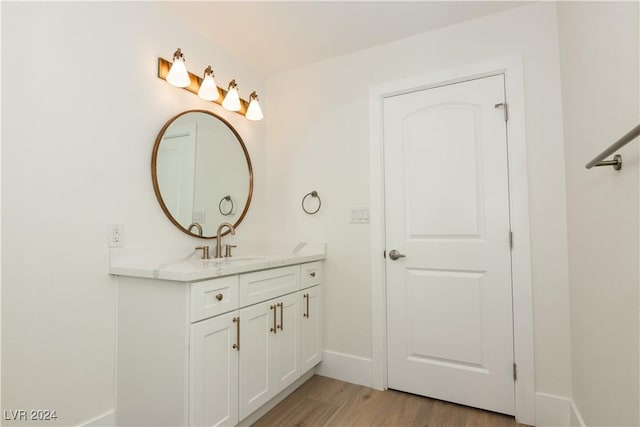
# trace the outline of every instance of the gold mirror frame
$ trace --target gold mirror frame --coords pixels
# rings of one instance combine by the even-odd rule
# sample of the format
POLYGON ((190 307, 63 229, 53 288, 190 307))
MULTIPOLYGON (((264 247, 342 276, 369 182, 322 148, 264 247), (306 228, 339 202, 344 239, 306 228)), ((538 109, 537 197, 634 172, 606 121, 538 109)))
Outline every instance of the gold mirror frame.
MULTIPOLYGON (((247 199, 243 210, 239 218, 233 225, 234 229, 242 222, 249 208, 251 202, 253 190, 253 172, 252 165, 248 151, 242 138, 233 126, 225 119, 207 110, 187 110, 173 117, 167 121, 160 131, 155 141, 152 153, 151 168, 152 181, 155 195, 163 211, 169 220, 180 230, 184 233, 190 236, 205 239, 216 239, 217 235, 209 236, 195 234, 191 232, 178 222, 169 210, 162 197, 159 186, 157 172, 157 163, 158 151, 166 131, 172 123, 179 118, 189 113, 203 113, 209 115, 225 124, 233 133, 241 147, 247 163, 249 178, 249 189, 247 199)), ((224 236, 230 233, 229 228, 220 236, 224 236)))

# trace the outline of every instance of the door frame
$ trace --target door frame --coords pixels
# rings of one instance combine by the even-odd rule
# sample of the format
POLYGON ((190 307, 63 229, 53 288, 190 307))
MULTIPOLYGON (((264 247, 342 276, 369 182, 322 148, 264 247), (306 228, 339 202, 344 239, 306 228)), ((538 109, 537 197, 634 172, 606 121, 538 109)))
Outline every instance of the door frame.
POLYGON ((509 177, 509 209, 513 234, 512 263, 512 287, 514 342, 514 360, 517 365, 517 380, 514 387, 515 399, 515 417, 521 423, 535 425, 534 349, 530 235, 529 228, 529 212, 523 69, 521 56, 510 56, 445 70, 371 86, 369 90, 370 210, 372 309, 372 386, 383 391, 387 386, 386 276, 385 261, 382 255, 385 248, 385 220, 383 130, 383 102, 386 97, 502 74, 505 79, 505 93, 509 114, 507 128, 509 177))

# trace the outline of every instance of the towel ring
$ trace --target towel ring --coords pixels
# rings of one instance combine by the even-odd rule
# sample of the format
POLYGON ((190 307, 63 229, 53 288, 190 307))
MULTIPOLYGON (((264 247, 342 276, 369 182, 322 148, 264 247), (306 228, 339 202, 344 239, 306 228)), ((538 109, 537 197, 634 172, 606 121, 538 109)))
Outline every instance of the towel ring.
POLYGON ((230 195, 227 195, 220 200, 219 205, 219 212, 224 216, 228 216, 232 214, 233 213, 234 205, 233 201, 230 195), (225 200, 229 202, 230 202, 230 208, 227 212, 223 212, 222 205, 225 200))
POLYGON ((313 191, 309 193, 308 193, 303 197, 301 205, 304 212, 310 215, 316 214, 320 209, 322 204, 321 200, 317 192, 318 191, 313 191), (318 206, 315 210, 311 211, 306 209, 305 205, 306 199, 310 196, 318 199, 318 206))

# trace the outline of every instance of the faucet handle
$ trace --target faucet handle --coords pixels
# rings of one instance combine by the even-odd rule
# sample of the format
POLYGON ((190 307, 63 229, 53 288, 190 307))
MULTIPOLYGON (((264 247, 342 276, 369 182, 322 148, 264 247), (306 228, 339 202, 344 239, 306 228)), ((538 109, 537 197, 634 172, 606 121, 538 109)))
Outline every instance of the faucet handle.
POLYGON ((197 247, 194 249, 198 250, 202 250, 202 259, 210 259, 209 252, 209 246, 205 245, 203 246, 197 247))
POLYGON ((225 257, 232 257, 232 248, 236 248, 237 246, 238 245, 234 245, 226 244, 225 247, 225 257))

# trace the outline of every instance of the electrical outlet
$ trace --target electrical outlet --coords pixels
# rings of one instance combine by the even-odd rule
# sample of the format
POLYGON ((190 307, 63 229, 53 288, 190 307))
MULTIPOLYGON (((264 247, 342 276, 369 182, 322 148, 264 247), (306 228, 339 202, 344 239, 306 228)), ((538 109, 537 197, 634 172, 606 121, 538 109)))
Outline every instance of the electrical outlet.
POLYGON ((108 247, 124 247, 124 224, 108 224, 108 247))

